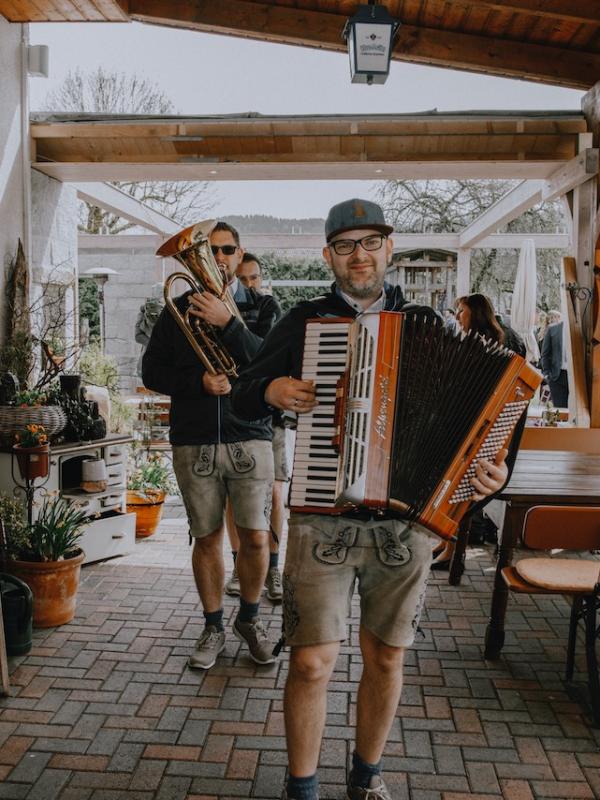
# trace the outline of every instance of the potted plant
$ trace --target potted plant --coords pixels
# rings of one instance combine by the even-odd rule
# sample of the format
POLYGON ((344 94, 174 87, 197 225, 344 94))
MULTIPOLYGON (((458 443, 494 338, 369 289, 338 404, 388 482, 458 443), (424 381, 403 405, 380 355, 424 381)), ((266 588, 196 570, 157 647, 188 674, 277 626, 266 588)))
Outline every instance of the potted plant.
POLYGON ((50 438, 60 433, 66 425, 67 419, 66 414, 50 392, 34 389, 27 389, 16 392, 9 404, 0 405, 0 438, 5 445, 9 446, 13 443, 15 434, 30 424, 42 426, 45 430, 46 435, 50 438))
POLYGON ((129 471, 127 487, 127 512, 136 512, 136 537, 141 538, 147 537, 155 533, 162 516, 163 506, 166 495, 175 491, 175 486, 171 476, 170 469, 159 454, 134 455, 133 464, 129 471))
POLYGON ((6 568, 9 573, 21 579, 31 588, 33 595, 33 627, 51 627, 65 624, 74 618, 81 564, 85 555, 78 545, 87 521, 85 512, 74 503, 57 495, 46 495, 37 517, 32 524, 23 527, 15 526, 5 531, 6 568))
POLYGON ((43 478, 48 475, 49 467, 49 449, 48 438, 45 428, 41 425, 30 423, 15 435, 15 442, 13 449, 16 455, 22 478, 27 481, 31 481, 37 478, 43 478))

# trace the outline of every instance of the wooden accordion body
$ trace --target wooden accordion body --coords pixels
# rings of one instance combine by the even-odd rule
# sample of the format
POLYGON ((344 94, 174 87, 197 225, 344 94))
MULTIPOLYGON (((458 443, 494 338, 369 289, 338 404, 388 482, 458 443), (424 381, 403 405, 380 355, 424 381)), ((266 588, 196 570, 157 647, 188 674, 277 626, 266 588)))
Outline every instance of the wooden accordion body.
POLYGON ((390 512, 423 525, 443 538, 452 538, 471 503, 474 490, 470 483, 479 457, 493 460, 498 451, 507 445, 518 422, 541 381, 541 375, 520 356, 477 335, 458 334, 426 315, 385 312, 363 315, 356 319, 322 318, 307 320, 301 379, 315 381, 318 405, 312 412, 298 416, 290 501, 292 511, 335 515, 357 509, 390 512))

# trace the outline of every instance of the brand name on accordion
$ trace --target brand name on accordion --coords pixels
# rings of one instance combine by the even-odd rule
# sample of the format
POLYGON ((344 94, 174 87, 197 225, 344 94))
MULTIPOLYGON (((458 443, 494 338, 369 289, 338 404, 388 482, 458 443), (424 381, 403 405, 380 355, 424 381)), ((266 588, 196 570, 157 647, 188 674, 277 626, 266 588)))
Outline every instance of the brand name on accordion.
POLYGON ((389 391, 389 376, 382 376, 380 383, 381 401, 374 428, 376 433, 381 439, 385 439, 388 421, 388 411, 390 402, 389 391))

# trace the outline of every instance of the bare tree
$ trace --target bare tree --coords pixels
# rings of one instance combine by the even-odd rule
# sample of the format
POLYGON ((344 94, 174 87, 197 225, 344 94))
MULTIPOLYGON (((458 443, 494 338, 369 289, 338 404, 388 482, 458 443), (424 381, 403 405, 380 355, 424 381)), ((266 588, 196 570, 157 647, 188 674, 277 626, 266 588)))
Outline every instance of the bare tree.
MULTIPOLYGON (((45 110, 58 113, 73 112, 104 114, 147 115, 161 116, 175 113, 173 104, 160 87, 139 76, 107 71, 100 67, 94 72, 85 74, 78 69, 69 73, 60 87, 47 95, 44 104, 45 110)), ((158 211, 183 224, 194 222, 206 215, 214 203, 214 190, 209 182, 157 181, 113 183, 119 188, 158 211)), ((92 204, 82 203, 80 208, 79 229, 90 234, 107 233, 118 234, 135 225, 92 204)))
MULTIPOLYGON (((455 180, 451 181, 388 181, 379 188, 378 195, 387 217, 397 230, 403 232, 455 233, 463 229, 514 186, 515 182, 499 180, 455 180)), ((505 249, 474 249, 471 258, 471 285, 473 291, 480 291, 489 295, 499 310, 509 309, 518 260, 518 251, 505 249)), ((505 226, 505 232, 522 233, 553 233, 565 228, 561 205, 555 202, 536 206, 505 226)), ((537 252, 538 290, 538 304, 545 309, 558 305, 559 291, 560 251, 544 249, 537 252)))

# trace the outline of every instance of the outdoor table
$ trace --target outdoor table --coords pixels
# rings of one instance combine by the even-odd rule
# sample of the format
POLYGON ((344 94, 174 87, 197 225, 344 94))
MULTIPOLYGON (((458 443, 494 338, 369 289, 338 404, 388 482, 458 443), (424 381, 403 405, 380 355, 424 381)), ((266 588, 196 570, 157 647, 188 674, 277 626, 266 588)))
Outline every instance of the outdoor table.
MULTIPOLYGON (((510 482, 500 496, 508 503, 501 535, 491 605, 490 618, 485 637, 485 659, 498 659, 504 643, 504 622, 508 597, 508 589, 502 577, 502 569, 512 564, 514 549, 518 543, 527 510, 537 505, 585 505, 600 506, 600 454, 590 454, 575 452, 539 450, 521 450, 518 455, 510 482)), ((569 546, 569 530, 565 530, 565 548, 569 546)))

